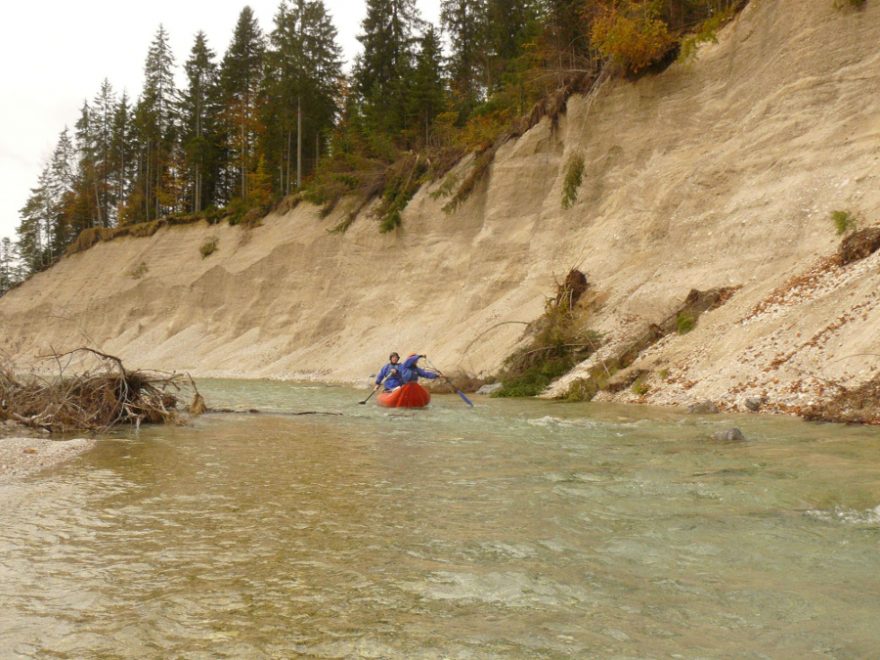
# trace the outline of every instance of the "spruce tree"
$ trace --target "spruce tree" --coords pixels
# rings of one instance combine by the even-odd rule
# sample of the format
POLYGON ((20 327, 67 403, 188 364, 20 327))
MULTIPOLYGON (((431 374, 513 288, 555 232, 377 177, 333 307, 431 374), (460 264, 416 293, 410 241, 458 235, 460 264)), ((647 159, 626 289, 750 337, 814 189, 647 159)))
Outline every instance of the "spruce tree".
POLYGON ((114 116, 116 112, 116 98, 109 80, 105 79, 93 100, 91 118, 97 192, 97 199, 98 214, 102 226, 107 227, 116 225, 116 203, 112 181, 112 147, 114 116))
POLYGON ((19 277, 17 263, 17 256, 15 247, 12 242, 8 237, 3 237, 0 241, 0 297, 13 286, 18 283, 19 277))
POLYGON ((304 170, 313 170, 318 159, 322 136, 333 127, 338 111, 337 101, 342 77, 341 66, 341 50, 336 41, 337 33, 322 0, 294 0, 287 5, 282 3, 275 17, 275 26, 271 34, 265 90, 267 101, 264 105, 264 153, 267 159, 266 170, 278 172, 279 193, 288 194, 293 184, 300 188, 304 170), (303 162, 303 149, 311 155, 308 167, 303 162), (305 136, 315 136, 306 141, 305 136))
POLYGON ((223 106, 225 161, 222 199, 227 202, 234 198, 247 199, 247 174, 256 168, 258 162, 255 149, 257 130, 257 102, 263 74, 263 58, 265 50, 265 40, 251 8, 247 6, 241 11, 235 28, 232 41, 222 61, 220 72, 223 106))
POLYGON ((170 193, 162 187, 168 185, 176 137, 178 96, 173 77, 174 59, 164 27, 160 25, 148 52, 144 70, 145 79, 144 88, 135 109, 134 120, 137 131, 137 142, 139 150, 137 162, 137 185, 141 203, 135 220, 149 220, 160 217, 174 208, 170 193))
POLYGON ((17 228, 17 249, 23 263, 24 270, 28 275, 46 268, 59 258, 74 237, 69 220, 74 199, 74 146, 66 127, 61 133, 50 160, 43 169, 25 204, 19 211, 19 224, 17 228))
POLYGON ((45 167, 40 176, 38 185, 31 189, 30 194, 25 204, 19 211, 19 223, 16 229, 17 237, 17 249, 21 257, 25 271, 29 275, 41 270, 49 263, 48 255, 44 247, 47 242, 47 228, 52 216, 47 210, 48 206, 48 193, 45 183, 48 178, 48 166, 45 167))
POLYGON ((114 110, 111 129, 110 152, 108 168, 109 186, 112 191, 111 197, 114 205, 113 215, 117 224, 123 225, 134 221, 138 215, 137 210, 141 208, 140 198, 135 199, 134 184, 138 151, 136 130, 133 120, 133 112, 127 95, 124 91, 114 110))
POLYGON ((419 43, 419 47, 410 95, 411 115, 414 119, 413 130, 419 136, 417 142, 426 147, 430 144, 430 128, 438 114, 442 111, 445 104, 445 87, 442 69, 442 53, 439 38, 432 26, 428 26, 419 43))
POLYGON ((535 33, 537 27, 536 22, 540 12, 539 0, 487 0, 487 24, 486 46, 489 59, 487 84, 490 93, 497 91, 505 84, 521 85, 519 66, 518 60, 522 54, 522 48, 526 40, 535 33))
POLYGON ((448 38, 451 50, 448 63, 451 90, 459 110, 459 120, 463 121, 478 103, 484 99, 487 61, 486 54, 486 43, 489 30, 487 0, 441 0, 441 26, 448 38))
POLYGON ((363 33, 357 37, 365 49, 356 64, 354 74, 357 90, 363 100, 366 115, 374 129, 393 135, 407 126, 408 90, 413 69, 416 32, 421 23, 413 0, 367 0, 367 14, 361 25, 363 33))
POLYGON ((80 112, 80 116, 75 125, 76 166, 73 181, 73 198, 71 206, 67 209, 68 221, 72 234, 76 235, 84 229, 102 224, 100 216, 98 181, 97 172, 95 131, 92 124, 92 111, 88 103, 84 102, 80 112))
POLYGON ((187 178, 185 187, 188 209, 197 213, 213 203, 217 181, 218 153, 217 116, 220 110, 218 69, 214 60, 215 54, 207 45, 205 34, 200 31, 197 35, 185 68, 188 84, 181 97, 182 144, 186 159, 187 178))
POLYGON ((41 178, 39 187, 46 190, 44 213, 44 221, 45 225, 44 266, 47 266, 62 255, 67 246, 75 237, 70 220, 71 210, 73 205, 76 180, 75 167, 76 158, 74 144, 70 137, 69 130, 66 126, 59 136, 59 140, 53 152, 45 178, 41 178))

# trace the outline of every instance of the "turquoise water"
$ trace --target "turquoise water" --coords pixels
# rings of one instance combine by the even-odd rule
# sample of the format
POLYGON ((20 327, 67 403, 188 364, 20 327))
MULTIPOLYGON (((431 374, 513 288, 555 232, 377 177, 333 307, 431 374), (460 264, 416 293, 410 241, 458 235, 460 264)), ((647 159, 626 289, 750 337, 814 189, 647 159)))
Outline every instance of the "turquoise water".
POLYGON ((205 415, 189 426, 147 428, 100 439, 96 449, 70 463, 0 489, 0 657, 374 657, 380 658, 751 657, 872 657, 880 645, 880 431, 753 416, 692 416, 644 408, 476 398, 471 410, 456 396, 437 396, 428 410, 404 411, 357 405, 367 391, 266 382, 207 381, 199 385, 212 407, 258 408, 269 413, 205 415), (717 443, 710 434, 737 425, 749 442, 717 443))

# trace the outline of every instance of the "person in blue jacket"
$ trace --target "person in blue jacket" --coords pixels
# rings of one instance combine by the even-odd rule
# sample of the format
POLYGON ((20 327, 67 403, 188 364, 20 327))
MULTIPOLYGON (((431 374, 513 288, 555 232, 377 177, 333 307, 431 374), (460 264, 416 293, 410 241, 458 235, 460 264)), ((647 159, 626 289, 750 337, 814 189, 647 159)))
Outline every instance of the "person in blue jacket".
POLYGON ((383 385, 386 391, 395 389, 403 383, 401 376, 401 369, 402 365, 399 364, 399 354, 393 351, 389 356, 389 362, 383 366, 376 377, 374 391, 383 385))
POLYGON ((424 370, 418 366, 418 360, 427 356, 423 355, 412 354, 404 361, 401 367, 400 372, 403 383, 416 382, 420 376, 429 379, 436 379, 439 375, 432 371, 424 370))

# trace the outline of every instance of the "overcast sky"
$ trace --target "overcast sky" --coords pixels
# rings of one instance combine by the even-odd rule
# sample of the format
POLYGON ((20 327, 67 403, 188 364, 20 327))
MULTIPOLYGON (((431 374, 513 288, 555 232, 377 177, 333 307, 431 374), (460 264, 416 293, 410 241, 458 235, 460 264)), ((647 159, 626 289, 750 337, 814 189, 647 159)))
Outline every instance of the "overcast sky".
MULTIPOLYGON (((2 89, 0 96, 0 236, 14 238, 18 215, 65 125, 73 129, 84 99, 92 100, 106 77, 117 93, 125 89, 133 101, 141 91, 143 67, 149 46, 161 22, 168 32, 178 68, 187 58, 197 31, 203 30, 219 61, 228 46, 239 14, 245 4, 252 7, 264 32, 269 32, 280 0, 213 0, 209 2, 188 2, 184 0, 150 0, 136 3, 119 0, 44 1, 24 0, 4 4, 3 13, 4 32, 0 42, 0 66, 2 89)), ((324 0, 337 28, 346 61, 350 63, 360 46, 356 39, 365 12, 365 0, 324 0)), ((440 0, 417 0, 423 18, 437 24, 440 0)))

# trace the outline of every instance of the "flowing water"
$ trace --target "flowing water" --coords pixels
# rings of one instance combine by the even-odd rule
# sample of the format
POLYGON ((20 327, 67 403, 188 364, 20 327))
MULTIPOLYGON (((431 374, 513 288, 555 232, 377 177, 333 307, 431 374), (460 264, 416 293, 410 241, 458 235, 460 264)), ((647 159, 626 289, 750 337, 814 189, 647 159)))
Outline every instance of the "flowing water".
POLYGON ((276 383, 217 381, 201 385, 210 405, 274 411, 270 414, 209 414, 187 427, 145 429, 101 439, 96 449, 63 466, 0 488, 0 657, 80 658, 217 657, 563 658, 568 657, 877 657, 880 637, 880 430, 751 417, 689 416, 642 408, 479 399, 473 411, 454 396, 438 396, 427 411, 390 411, 356 404, 366 391, 276 383), (717 443, 707 436, 736 424, 745 432, 747 443, 717 443))

